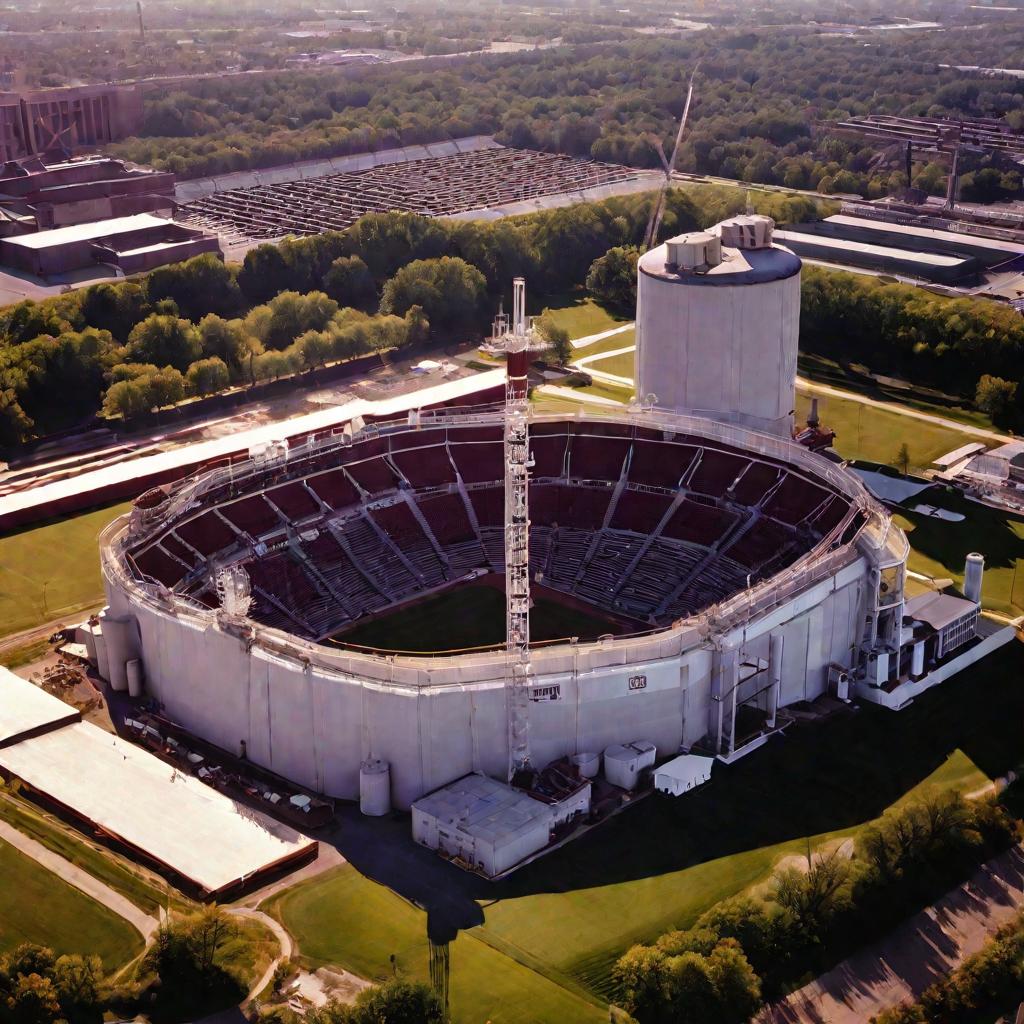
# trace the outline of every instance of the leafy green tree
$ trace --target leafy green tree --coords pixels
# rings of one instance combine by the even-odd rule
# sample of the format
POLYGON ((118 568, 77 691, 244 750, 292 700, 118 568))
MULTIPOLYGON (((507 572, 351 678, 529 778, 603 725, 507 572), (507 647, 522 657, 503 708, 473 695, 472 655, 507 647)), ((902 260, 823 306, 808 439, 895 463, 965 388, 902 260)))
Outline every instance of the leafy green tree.
POLYGON ((1013 408, 1018 390, 1018 383, 988 374, 984 374, 979 378, 975 395, 975 403, 978 408, 989 415, 995 423, 1002 424, 1009 411, 1013 408))
POLYGON ((253 373, 256 380, 274 380, 292 373, 294 368, 288 354, 277 350, 269 350, 255 356, 253 362, 253 373))
POLYGON ((548 316, 542 316, 534 321, 534 326, 538 333, 550 346, 551 354, 559 366, 566 366, 572 358, 572 344, 567 330, 556 323, 548 316))
POLYGON ((457 257, 442 257, 438 259, 416 260, 403 267, 384 286, 380 307, 381 312, 403 316, 412 306, 420 306, 434 331, 464 329, 479 324, 486 292, 486 282, 479 270, 457 257))
POLYGON ((174 301, 181 316, 191 320, 198 320, 206 314, 213 313, 224 315, 236 312, 241 302, 241 295, 234 270, 213 253, 206 253, 180 263, 172 264, 151 271, 146 281, 146 289, 149 300, 154 304, 167 299, 174 301))
POLYGON ((787 868, 775 878, 774 900, 788 911, 805 935, 811 938, 820 938, 834 917, 849 907, 851 900, 851 870, 847 860, 838 849, 814 857, 806 870, 787 868))
POLYGON ((269 243, 264 243, 249 250, 244 257, 243 264, 238 274, 237 283, 245 298, 251 303, 260 303, 265 302, 281 291, 288 271, 285 257, 279 247, 269 243))
POLYGON ((329 297, 337 301, 340 305, 368 311, 377 306, 377 294, 373 278, 364 260, 357 255, 339 257, 333 261, 323 278, 323 289, 329 297))
POLYGON ((592 263, 586 279, 586 288, 596 300, 611 309, 628 313, 635 313, 636 305, 636 285, 639 250, 634 247, 615 246, 592 263))
POLYGON ((60 1015, 61 1007, 57 992, 53 983, 49 978, 36 973, 17 974, 11 993, 7 996, 6 1005, 7 1015, 12 1024, 55 1024, 60 1015))
POLYGON ((128 281, 115 284, 105 283, 92 286, 84 291, 81 304, 81 314, 85 323, 99 330, 107 330, 120 344, 126 342, 133 327, 150 313, 149 303, 144 288, 134 281, 128 281))
POLYGON ((221 360, 233 371, 239 371, 248 359, 250 342, 242 320, 227 320, 216 314, 211 313, 201 319, 197 325, 203 354, 208 357, 215 357, 221 360))
POLYGON ((102 412, 105 417, 120 417, 127 421, 151 409, 152 405, 148 381, 150 377, 146 376, 117 381, 109 387, 103 399, 102 412))
POLYGON ((153 314, 134 327, 129 336, 126 352, 131 361, 150 363, 160 366, 168 365, 183 371, 193 362, 202 356, 202 345, 199 333, 188 320, 165 315, 153 314))
POLYGON ((201 395, 207 395, 216 393, 228 387, 230 380, 228 368, 222 359, 215 357, 211 357, 194 362, 190 365, 187 372, 188 389, 192 394, 201 395))

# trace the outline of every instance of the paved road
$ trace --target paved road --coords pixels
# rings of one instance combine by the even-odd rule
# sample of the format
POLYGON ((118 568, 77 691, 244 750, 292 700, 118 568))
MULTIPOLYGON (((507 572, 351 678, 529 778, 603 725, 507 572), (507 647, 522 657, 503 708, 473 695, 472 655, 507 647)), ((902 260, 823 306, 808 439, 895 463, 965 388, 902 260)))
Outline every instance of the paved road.
POLYGON ((915 996, 978 950, 996 929, 1013 918, 1024 904, 1024 848, 1019 845, 984 865, 971 879, 893 931, 885 939, 860 952, 756 1017, 757 1024, 864 1024, 871 1016, 915 996))
POLYGON ((0 838, 58 876, 70 885, 78 889, 133 925, 148 943, 159 926, 158 919, 147 914, 123 896, 65 858, 51 851, 36 841, 24 835, 5 821, 0 821, 0 838))

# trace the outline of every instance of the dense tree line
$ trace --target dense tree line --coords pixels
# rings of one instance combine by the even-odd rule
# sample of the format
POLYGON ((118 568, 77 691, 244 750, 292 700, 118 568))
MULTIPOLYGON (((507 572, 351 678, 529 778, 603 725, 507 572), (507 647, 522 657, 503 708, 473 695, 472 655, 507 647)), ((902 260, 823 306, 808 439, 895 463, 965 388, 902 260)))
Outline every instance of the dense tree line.
MULTIPOLYGON (((465 59, 442 69, 419 70, 413 65, 367 68, 357 74, 291 73, 242 81, 203 81, 151 101, 142 136, 114 147, 121 155, 190 177, 483 133, 508 144, 648 167, 660 166, 654 139, 670 150, 693 64, 702 61, 689 132, 679 158, 680 169, 790 187, 879 195, 905 183, 899 159, 878 164, 879 143, 840 138, 820 130, 821 124, 864 113, 1005 118, 1013 126, 1024 120, 1024 82, 1013 78, 979 78, 941 64, 985 62, 985 53, 1005 54, 1009 36, 1021 46, 1024 31, 1012 27, 972 31, 970 55, 955 32, 930 37, 923 60, 917 36, 855 43, 849 39, 782 29, 751 32, 707 31, 682 39, 652 38, 465 59)), ((1013 168, 995 168, 991 176, 967 166, 966 192, 986 195, 1020 183, 1013 168)), ((923 163, 914 168, 914 184, 936 192, 943 187, 944 169, 923 163)))
MULTIPOLYGON (((26 301, 0 311, 0 444, 8 445, 76 423, 102 408, 107 414, 127 417, 231 385, 276 378, 367 353, 421 343, 430 332, 444 339, 472 338, 485 331, 499 300, 515 275, 526 275, 534 300, 581 285, 593 261, 615 246, 636 244, 644 230, 651 198, 633 196, 539 213, 492 223, 443 221, 412 214, 369 214, 347 230, 252 248, 241 266, 225 265, 210 254, 157 270, 138 280, 99 285, 39 302, 26 301)), ((662 229, 667 234, 708 225, 743 207, 744 195, 731 188, 672 191, 662 229)), ((785 222, 814 218, 818 207, 808 199, 764 195, 759 208, 785 222)))
POLYGON ((844 362, 867 364, 871 369, 975 399, 1003 425, 1018 425, 1024 411, 1017 402, 1022 390, 1015 385, 1024 379, 1024 319, 1011 306, 987 300, 939 296, 921 287, 886 282, 876 278, 806 266, 802 273, 801 350, 825 355, 844 362), (984 376, 991 378, 978 390, 984 376))
POLYGON ((777 874, 766 896, 740 896, 715 905, 689 929, 665 933, 653 945, 632 947, 616 964, 614 976, 622 1006, 641 1024, 672 1024, 713 1020, 720 1024, 740 1024, 748 1019, 762 999, 775 999, 810 972, 819 972, 865 943, 874 939, 944 891, 980 861, 1013 841, 1017 827, 1000 805, 987 801, 968 803, 957 793, 935 794, 890 811, 857 836, 852 859, 838 847, 811 858, 805 868, 787 867, 777 874))

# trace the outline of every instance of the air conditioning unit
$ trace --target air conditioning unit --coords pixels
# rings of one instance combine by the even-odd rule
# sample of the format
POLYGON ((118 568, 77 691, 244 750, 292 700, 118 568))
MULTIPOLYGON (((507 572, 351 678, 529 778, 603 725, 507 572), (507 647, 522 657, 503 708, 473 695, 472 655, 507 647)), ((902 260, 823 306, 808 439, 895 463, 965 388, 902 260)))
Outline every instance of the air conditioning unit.
POLYGON ((849 700, 850 677, 849 672, 844 666, 832 662, 829 667, 828 674, 828 688, 830 693, 838 699, 845 702, 849 700))

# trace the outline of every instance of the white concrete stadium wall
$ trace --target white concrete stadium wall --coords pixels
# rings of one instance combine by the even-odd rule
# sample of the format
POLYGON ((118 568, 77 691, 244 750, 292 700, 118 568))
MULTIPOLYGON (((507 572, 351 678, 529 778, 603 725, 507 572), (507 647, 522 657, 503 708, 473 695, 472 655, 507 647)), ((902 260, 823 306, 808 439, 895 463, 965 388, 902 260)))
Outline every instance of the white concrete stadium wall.
MULTIPOLYGON (((476 769, 501 778, 506 770, 507 736, 505 696, 501 676, 479 682, 469 670, 463 681, 438 685, 425 670, 420 686, 366 680, 276 654, 225 633, 212 621, 206 624, 127 599, 116 585, 107 585, 112 615, 136 615, 148 690, 181 726, 236 754, 244 740, 249 759, 314 790, 345 799, 357 799, 359 762, 370 755, 390 761, 394 803, 404 808, 422 794, 476 769)), ((568 753, 603 750, 608 745, 646 738, 657 745, 659 758, 675 754, 681 744, 691 745, 709 732, 713 646, 691 631, 668 657, 631 661, 628 644, 612 645, 616 658, 540 652, 535 684, 560 684, 561 700, 531 703, 531 740, 535 763, 543 764, 568 753), (630 676, 646 676, 643 689, 630 688, 630 676)), ((813 698, 825 690, 829 661, 849 665, 865 587, 866 565, 861 560, 726 636, 723 641, 757 654, 772 633, 784 636, 782 704, 813 698)))
POLYGON ((800 301, 800 275, 766 283, 726 286, 690 283, 681 280, 659 279, 642 272, 638 276, 636 375, 638 395, 656 394, 658 407, 700 414, 788 437, 791 431, 798 344, 800 301))

